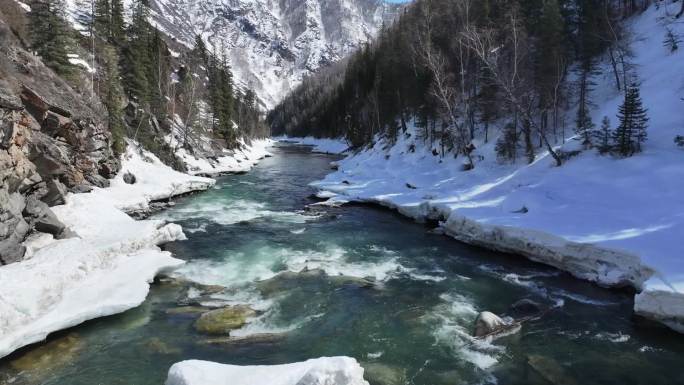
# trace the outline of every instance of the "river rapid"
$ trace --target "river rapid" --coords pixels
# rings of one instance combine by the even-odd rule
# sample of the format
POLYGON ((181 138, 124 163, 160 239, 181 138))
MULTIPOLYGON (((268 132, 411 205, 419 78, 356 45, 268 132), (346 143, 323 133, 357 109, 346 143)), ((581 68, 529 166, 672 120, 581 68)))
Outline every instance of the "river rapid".
POLYGON ((153 286, 147 301, 140 307, 120 315, 95 320, 52 336, 47 344, 31 347, 0 361, 0 383, 24 385, 161 385, 171 364, 186 359, 201 359, 240 365, 280 364, 324 356, 350 355, 360 362, 371 385, 414 384, 418 385, 497 384, 684 384, 684 338, 662 329, 640 327, 632 317, 632 294, 603 289, 523 258, 490 252, 464 245, 387 210, 359 204, 338 208, 313 207, 311 182, 328 174, 333 156, 313 154, 306 147, 281 144, 249 174, 221 177, 213 190, 178 200, 175 206, 154 216, 181 224, 189 239, 164 246, 188 264, 153 286), (544 313, 523 323, 519 332, 493 340, 480 340, 470 337, 478 313, 485 310, 520 318, 510 305, 525 297, 539 303, 544 313), (193 326, 199 314, 177 310, 189 306, 218 307, 241 304, 256 310, 250 322, 225 338, 200 334, 193 326))

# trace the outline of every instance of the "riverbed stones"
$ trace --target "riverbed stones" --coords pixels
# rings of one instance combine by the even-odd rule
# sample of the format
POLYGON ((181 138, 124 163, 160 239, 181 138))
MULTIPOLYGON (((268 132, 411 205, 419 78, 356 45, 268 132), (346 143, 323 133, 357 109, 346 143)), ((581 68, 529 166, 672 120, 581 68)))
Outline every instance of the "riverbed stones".
POLYGON ((481 337, 499 332, 504 330, 508 325, 505 321, 495 314, 491 312, 485 311, 479 314, 476 320, 475 325, 474 336, 481 337))
POLYGON ((407 383, 406 369, 399 367, 375 362, 377 363, 362 363, 362 367, 364 368, 364 377, 372 383, 380 385, 402 385, 407 383))
POLYGON ((256 316, 256 312, 249 307, 240 305, 241 306, 230 306, 223 308, 210 311, 201 315, 194 325, 196 330, 201 333, 215 335, 222 335, 229 334, 231 330, 237 329, 243 326, 247 323, 249 318, 256 316))
POLYGON ((569 376, 564 368, 556 361, 548 357, 537 355, 529 355, 527 360, 528 364, 534 371, 551 384, 556 385, 578 385, 578 382, 569 376))
POLYGON ((148 340, 145 345, 145 348, 149 351, 156 354, 167 355, 176 355, 182 353, 181 349, 177 347, 171 346, 159 338, 153 337, 148 340))
POLYGON ((16 359, 10 362, 10 366, 14 369, 20 371, 33 371, 46 373, 69 364, 75 359, 84 346, 83 342, 76 333, 71 333, 67 335, 53 340, 34 349, 30 350, 16 359))

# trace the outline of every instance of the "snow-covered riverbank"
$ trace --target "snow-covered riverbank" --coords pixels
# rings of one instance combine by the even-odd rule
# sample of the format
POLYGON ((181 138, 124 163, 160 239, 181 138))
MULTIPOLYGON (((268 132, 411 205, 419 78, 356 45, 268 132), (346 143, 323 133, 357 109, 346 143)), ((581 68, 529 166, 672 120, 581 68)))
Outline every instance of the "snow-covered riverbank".
MULTIPOLYGON (((533 163, 501 164, 496 160, 494 140, 488 143, 476 142, 476 157, 482 156, 473 171, 462 172, 463 158, 433 156, 433 148, 422 139, 418 130, 411 129, 393 145, 379 139, 372 148, 354 155, 338 163, 339 170, 314 185, 323 190, 338 194, 330 202, 351 200, 377 203, 394 209, 417 220, 438 219, 447 234, 462 241, 496 250, 518 254, 569 272, 577 277, 613 287, 630 286, 642 292, 635 297, 635 313, 660 321, 679 332, 684 332, 684 263, 682 259, 681 236, 684 232, 684 201, 681 196, 684 167, 683 149, 674 145, 673 138, 684 131, 684 116, 673 111, 681 111, 680 88, 671 84, 684 84, 684 74, 675 70, 684 60, 684 51, 668 52, 661 44, 663 28, 659 21, 664 10, 651 7, 632 22, 634 61, 640 79, 644 104, 649 110, 650 124, 649 139, 642 154, 626 159, 602 156, 595 151, 585 151, 569 160, 561 167, 554 167, 552 158, 544 152, 533 163)), ((599 122, 603 116, 614 117, 623 97, 610 84, 610 71, 598 77, 595 100, 598 106, 592 119, 599 122)), ((572 139, 562 147, 568 151, 580 149, 578 142, 572 139)))
MULTIPOLYGON (((48 235, 37 236, 27 241, 28 255, 26 260, 0 268, 0 280, 3 284, 3 290, 0 294, 0 358, 19 348, 43 340, 50 333, 77 325, 91 319, 123 312, 141 304, 147 296, 149 285, 157 274, 177 267, 184 263, 157 247, 162 244, 186 238, 180 226, 157 220, 135 220, 128 215, 149 212, 151 203, 196 191, 205 190, 214 186, 215 180, 176 172, 149 153, 141 151, 131 143, 122 161, 122 170, 107 189, 96 188, 90 193, 69 195, 66 204, 52 208, 58 218, 79 236, 70 239, 54 240, 48 235), (123 180, 126 173, 135 175, 135 183, 129 185, 123 180)), ((253 153, 246 150, 244 155, 251 167, 256 160, 265 156, 265 146, 258 145, 253 153)))

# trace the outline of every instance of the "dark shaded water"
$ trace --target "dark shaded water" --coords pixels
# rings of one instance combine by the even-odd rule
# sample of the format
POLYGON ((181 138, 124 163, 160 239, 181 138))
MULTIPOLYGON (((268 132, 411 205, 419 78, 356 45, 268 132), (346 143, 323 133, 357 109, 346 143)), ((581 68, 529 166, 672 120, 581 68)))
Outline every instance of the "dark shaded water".
POLYGON ((226 286, 225 290, 211 294, 204 288, 187 288, 188 284, 158 283, 143 306, 118 316, 96 320, 56 336, 49 345, 28 350, 0 363, 0 382, 16 384, 125 385, 161 385, 171 364, 186 359, 203 359, 234 364, 277 364, 324 356, 349 355, 361 362, 372 385, 405 384, 475 384, 479 383, 520 384, 684 384, 684 337, 667 331, 636 327, 631 317, 631 295, 605 290, 520 258, 483 251, 459 243, 387 211, 364 206, 303 211, 313 191, 307 184, 329 172, 331 157, 309 153, 304 147, 282 146, 248 175, 223 177, 214 190, 184 199, 176 207, 158 215, 183 225, 190 240, 166 246, 188 264, 174 275, 204 284, 226 286), (198 315, 167 313, 185 302, 205 305, 248 304, 260 313, 253 322, 231 334, 239 339, 219 341, 197 333, 192 326, 198 315), (551 309, 543 317, 524 323, 521 332, 491 341, 473 340, 470 335, 477 312, 485 310, 508 315, 510 305, 521 298, 530 298, 551 309), (300 272, 307 268, 310 273, 275 276, 282 271, 300 272))

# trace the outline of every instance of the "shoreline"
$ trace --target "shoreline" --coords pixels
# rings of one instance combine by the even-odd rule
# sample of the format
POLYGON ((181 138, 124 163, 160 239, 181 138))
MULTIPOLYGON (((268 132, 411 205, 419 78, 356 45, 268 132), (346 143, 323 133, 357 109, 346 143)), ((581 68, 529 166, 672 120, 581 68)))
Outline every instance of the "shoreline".
MULTIPOLYGON (((319 197, 324 200, 316 204, 323 206, 339 206, 351 202, 367 203, 387 208, 420 223, 431 222, 439 225, 445 235, 464 243, 491 250, 514 254, 568 272, 576 278, 592 282, 610 289, 628 289, 636 291, 633 310, 635 315, 657 322, 679 333, 684 333, 684 294, 673 286, 663 289, 667 281, 657 270, 646 264, 638 254, 627 249, 610 247, 595 243, 574 241, 550 232, 511 225, 505 225, 473 218, 456 207, 450 207, 452 201, 432 197, 429 182, 425 189, 406 183, 405 187, 396 180, 385 177, 382 170, 386 165, 372 163, 373 151, 355 154, 333 164, 334 171, 321 180, 310 184, 319 190, 319 197), (365 168, 379 168, 379 172, 365 174, 358 168, 363 164, 365 168)), ((422 174, 413 175, 410 162, 404 170, 408 178, 423 178, 422 174)), ((447 166, 439 164, 424 173, 440 173, 439 169, 447 166)), ((458 201, 454 206, 469 207, 467 202, 458 201)), ((378 162, 392 162, 383 155, 378 162)), ((484 201, 473 202, 479 205, 484 201)))
MULTIPOLYGON (((634 314, 656 322, 676 332, 684 334, 684 293, 660 290, 642 291, 642 284, 657 273, 654 270, 642 264, 638 256, 624 251, 607 248, 591 244, 572 242, 549 233, 504 226, 489 226, 463 216, 453 213, 444 221, 429 215, 416 215, 400 205, 377 199, 363 199, 340 194, 318 203, 320 205, 338 207, 350 203, 369 204, 393 211, 418 223, 437 221, 444 235, 466 244, 492 251, 498 251, 550 266, 570 274, 577 279, 591 282, 610 290, 630 289, 636 292, 634 300, 634 314)), ((331 191, 321 188, 323 194, 331 191)))
MULTIPOLYGON (((167 202, 176 197, 207 190, 215 185, 215 180, 177 172, 165 165, 152 154, 142 150, 135 143, 129 143, 129 148, 123 158, 123 167, 108 188, 96 188, 90 193, 68 195, 66 205, 53 207, 56 216, 78 236, 57 241, 47 234, 36 233, 26 241, 27 256, 23 261, 2 267, 0 277, 6 290, 0 294, 0 359, 23 347, 43 341, 52 333, 76 326, 86 321, 127 311, 140 305, 146 298, 151 284, 158 275, 179 267, 184 261, 174 258, 171 253, 160 248, 165 243, 186 239, 183 229, 178 225, 161 220, 146 219, 155 208, 155 202, 167 202), (137 181, 128 185, 122 176, 131 172, 137 181), (36 282, 28 288, 25 282, 36 282)), ((241 169, 250 168, 265 156, 265 148, 272 144, 268 139, 252 154, 247 150, 241 169)))

